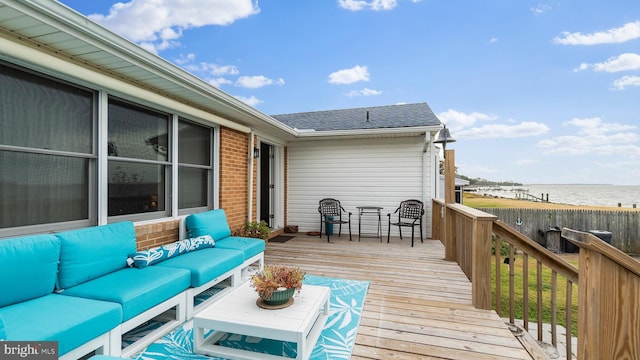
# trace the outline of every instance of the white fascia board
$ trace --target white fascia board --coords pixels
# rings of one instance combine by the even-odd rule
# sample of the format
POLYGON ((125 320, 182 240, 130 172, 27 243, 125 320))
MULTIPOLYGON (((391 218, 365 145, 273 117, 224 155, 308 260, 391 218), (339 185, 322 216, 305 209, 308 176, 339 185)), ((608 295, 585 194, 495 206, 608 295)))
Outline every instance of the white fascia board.
POLYGON ((425 135, 425 142, 428 143, 431 136, 426 134, 430 134, 435 131, 439 130, 440 126, 425 126, 423 127, 386 128, 380 129, 364 129, 346 130, 324 131, 298 130, 297 133, 296 141, 317 139, 315 140, 336 139, 346 138, 369 137, 402 136, 419 135, 425 135))

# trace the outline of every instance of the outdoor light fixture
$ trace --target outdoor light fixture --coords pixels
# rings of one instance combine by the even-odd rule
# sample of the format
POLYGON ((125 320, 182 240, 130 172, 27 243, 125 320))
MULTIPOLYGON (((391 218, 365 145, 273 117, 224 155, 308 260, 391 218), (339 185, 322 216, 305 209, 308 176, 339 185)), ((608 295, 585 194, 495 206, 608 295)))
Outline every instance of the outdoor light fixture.
POLYGON ((260 156, 260 149, 258 147, 254 147, 253 152, 254 159, 255 158, 259 158, 260 156))
POLYGON ((444 127, 437 132, 434 140, 433 143, 440 144, 442 144, 443 151, 447 150, 446 149, 446 145, 447 143, 451 143, 456 141, 451 135, 449 129, 447 129, 445 124, 444 127))

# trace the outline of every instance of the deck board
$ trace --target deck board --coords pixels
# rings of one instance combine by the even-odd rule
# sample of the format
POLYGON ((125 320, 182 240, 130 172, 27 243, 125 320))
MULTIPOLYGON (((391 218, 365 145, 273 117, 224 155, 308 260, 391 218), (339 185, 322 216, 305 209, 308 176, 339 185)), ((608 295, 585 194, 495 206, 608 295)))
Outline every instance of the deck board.
POLYGON ((348 236, 334 237, 327 243, 326 238, 310 237, 296 233, 296 237, 284 243, 268 243, 265 252, 265 263, 298 266, 309 274, 358 280, 370 280, 370 284, 352 357, 353 360, 378 359, 532 359, 494 311, 475 309, 471 301, 471 284, 456 263, 444 261, 444 246, 437 240, 426 240, 410 248, 410 240, 391 239, 389 244, 373 239, 349 241, 348 236))

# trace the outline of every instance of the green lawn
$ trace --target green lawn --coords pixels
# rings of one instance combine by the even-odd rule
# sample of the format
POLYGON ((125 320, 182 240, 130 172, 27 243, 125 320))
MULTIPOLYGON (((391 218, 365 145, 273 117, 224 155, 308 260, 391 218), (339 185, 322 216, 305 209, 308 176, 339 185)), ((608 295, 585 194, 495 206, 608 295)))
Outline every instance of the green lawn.
MULTIPOLYGON (((529 256, 528 263, 528 276, 529 322, 537 322, 537 290, 538 286, 537 277, 537 261, 529 256)), ((515 296, 515 319, 523 319, 523 280, 524 276, 523 267, 523 255, 516 255, 515 260, 514 288, 515 296)), ((543 265, 542 270, 542 319, 544 323, 551 323, 551 296, 552 271, 543 265)), ((566 327, 566 279, 558 275, 557 282, 556 309, 557 323, 566 327)), ((500 277, 501 283, 501 308, 499 312, 502 317, 509 317, 509 265, 501 263, 500 277)), ((571 329, 573 334, 577 335, 577 315, 578 293, 577 283, 572 286, 572 320, 571 329)), ((492 266, 492 284, 495 284, 495 266, 492 266)), ((492 295, 495 309, 495 285, 492 290, 492 295)), ((577 267, 578 265, 576 260, 567 260, 577 267)))

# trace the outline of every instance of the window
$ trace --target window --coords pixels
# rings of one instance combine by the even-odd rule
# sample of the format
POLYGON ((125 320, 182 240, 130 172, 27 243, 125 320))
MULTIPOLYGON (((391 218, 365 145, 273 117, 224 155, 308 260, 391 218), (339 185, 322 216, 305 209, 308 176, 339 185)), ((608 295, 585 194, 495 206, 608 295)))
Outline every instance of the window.
POLYGON ((210 208, 211 200, 212 177, 213 173, 212 154, 212 129, 189 122, 181 118, 178 127, 178 158, 179 165, 178 176, 179 192, 178 190, 179 209, 204 208, 210 208))
POLYGON ((96 92, 71 85, 0 63, 0 119, 2 126, 0 133, 0 217, 0 229, 15 228, 24 226, 78 221, 89 226, 91 214, 89 207, 92 185, 95 181, 95 136, 96 92))
POLYGON ((153 212, 167 212, 170 208, 167 189, 170 184, 168 180, 170 176, 169 128, 170 120, 169 115, 111 98, 108 107, 108 147, 109 151, 108 172, 108 216, 115 216, 153 212))
POLYGON ((136 220, 167 217, 213 208, 214 191, 214 128, 165 112, 115 97, 108 97, 107 119, 98 118, 98 100, 110 95, 79 86, 0 61, 0 237, 96 225, 102 209, 110 218, 136 220), (106 193, 98 193, 100 179, 108 184, 106 193), (97 144, 107 144, 107 154, 99 154, 97 144), (104 121, 108 122, 106 134, 99 134, 98 130, 104 121), (106 173, 99 173, 99 164, 106 160, 107 166, 106 173))

